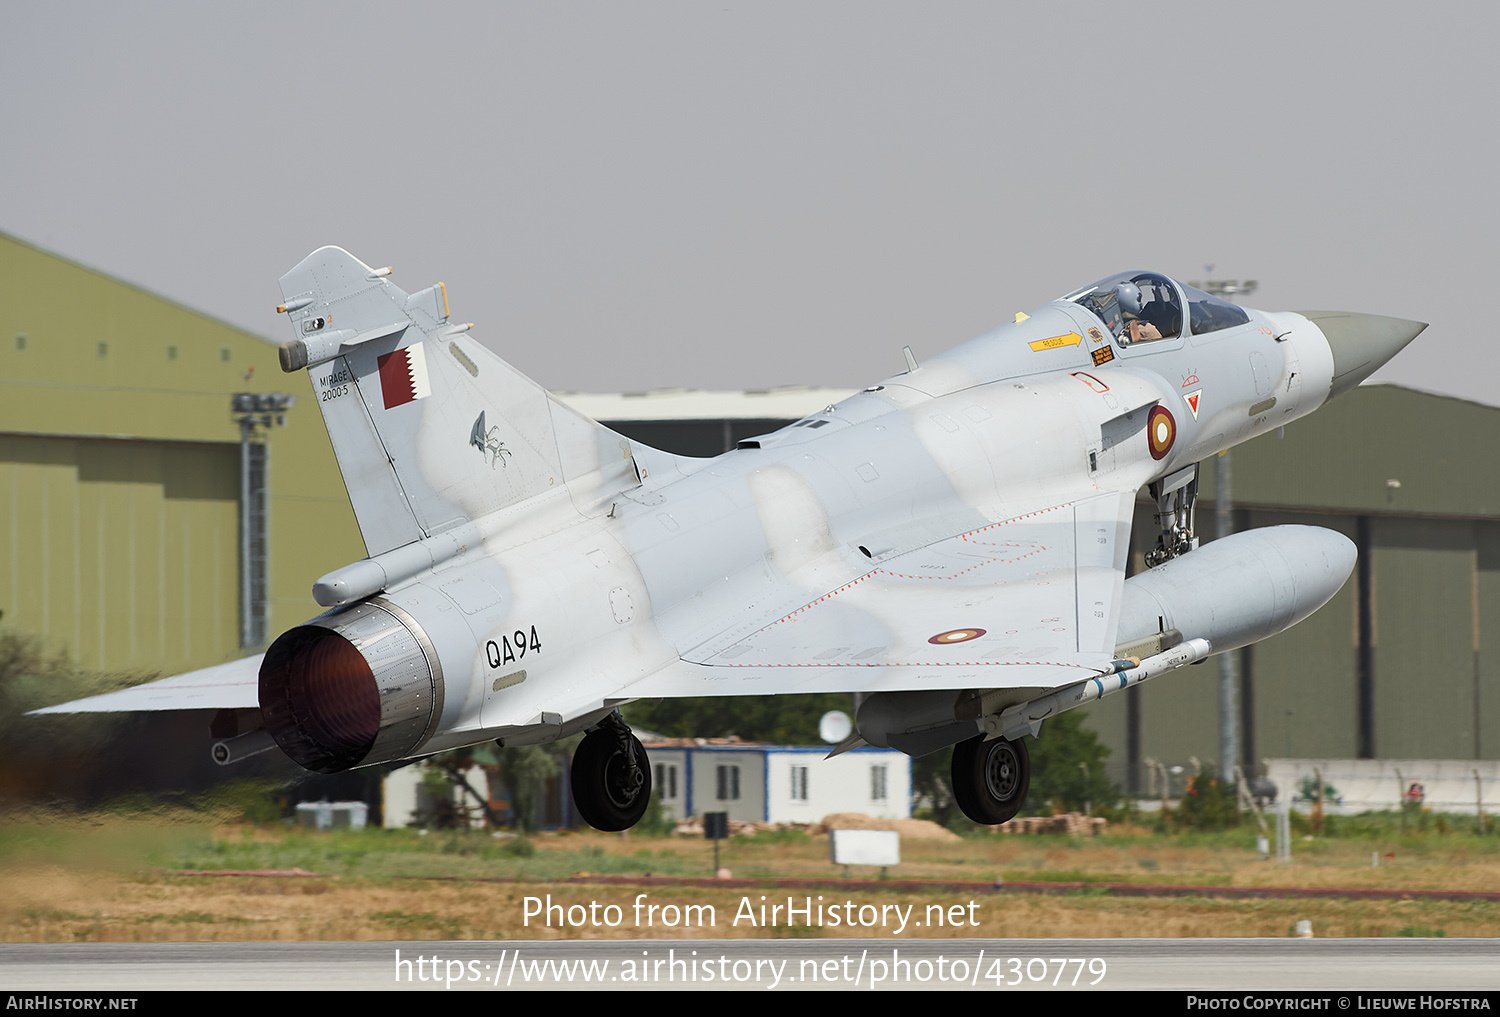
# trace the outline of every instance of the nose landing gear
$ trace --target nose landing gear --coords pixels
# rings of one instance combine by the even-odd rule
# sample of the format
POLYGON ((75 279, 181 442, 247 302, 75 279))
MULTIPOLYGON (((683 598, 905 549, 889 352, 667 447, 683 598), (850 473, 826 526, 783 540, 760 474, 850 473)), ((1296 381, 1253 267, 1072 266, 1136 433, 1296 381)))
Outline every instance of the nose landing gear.
POLYGON ((1023 740, 995 739, 987 742, 982 735, 956 745, 953 754, 951 772, 954 797, 962 812, 974 822, 985 825, 998 825, 1014 817, 1023 806, 1029 789, 1030 771, 1029 755, 1023 740))
POLYGON ((591 826, 601 831, 612 832, 629 829, 643 817, 651 795, 651 774, 643 746, 616 712, 611 714, 583 739, 575 752, 572 765, 571 780, 574 801, 582 818, 591 826))

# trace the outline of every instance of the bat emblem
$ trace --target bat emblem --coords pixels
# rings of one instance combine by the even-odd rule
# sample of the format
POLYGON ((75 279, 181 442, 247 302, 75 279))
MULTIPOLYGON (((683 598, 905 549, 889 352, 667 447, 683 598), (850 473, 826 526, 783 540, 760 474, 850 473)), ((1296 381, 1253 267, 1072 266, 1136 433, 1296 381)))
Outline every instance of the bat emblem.
POLYGON ((490 458, 490 463, 492 470, 497 462, 502 466, 506 465, 505 460, 513 455, 498 438, 499 426, 485 430, 485 414, 482 410, 471 430, 469 444, 490 458))

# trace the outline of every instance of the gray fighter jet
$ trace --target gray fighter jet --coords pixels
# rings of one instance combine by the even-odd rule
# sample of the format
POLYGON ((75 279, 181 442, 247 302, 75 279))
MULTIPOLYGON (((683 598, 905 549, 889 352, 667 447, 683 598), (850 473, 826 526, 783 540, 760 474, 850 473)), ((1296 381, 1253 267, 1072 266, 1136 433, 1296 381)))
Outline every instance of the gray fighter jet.
POLYGON ((1336 312, 1272 313, 1244 309, 1154 272, 1124 272, 1072 293, 941 355, 847 399, 711 460, 675 456, 627 439, 572 410, 451 323, 443 284, 409 294, 338 247, 316 250, 280 280, 294 338, 279 351, 285 371, 309 370, 369 557, 318 579, 312 593, 327 612, 279 636, 263 655, 38 712, 215 709, 220 762, 275 746, 306 769, 328 773, 481 743, 535 744, 586 731, 571 768, 575 802, 586 821, 603 830, 627 829, 643 815, 652 784, 644 753, 616 708, 639 698, 852 692, 857 731, 839 750, 865 743, 921 755, 954 744, 953 785, 961 809, 978 823, 1003 823, 1023 806, 1030 778, 1026 741, 1047 717, 1288 628, 1324 604, 1351 574, 1356 551, 1341 534, 1313 527, 1279 525, 1200 544, 1193 530, 1199 461, 1304 415, 1361 381, 1423 331, 1421 322, 1336 312), (1145 572, 1125 579, 1132 506, 1144 486, 1157 504, 1160 529, 1145 572))

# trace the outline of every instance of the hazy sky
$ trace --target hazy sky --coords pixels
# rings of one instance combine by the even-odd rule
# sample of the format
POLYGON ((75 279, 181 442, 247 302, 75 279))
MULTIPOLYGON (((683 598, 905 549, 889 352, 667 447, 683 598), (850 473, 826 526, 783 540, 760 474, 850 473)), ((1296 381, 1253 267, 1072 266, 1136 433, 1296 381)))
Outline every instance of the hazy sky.
POLYGON ((606 391, 667 387, 738 388, 800 383, 857 387, 902 369, 901 345, 928 356, 1099 277, 1132 267, 1260 280, 1251 304, 1272 309, 1337 308, 1419 318, 1433 327, 1377 378, 1500 404, 1487 367, 1496 324, 1497 5, 1492 3, 894 3, 862 2, 82 3, 6 0, 0 7, 0 229, 282 342, 276 279, 316 246, 338 244, 373 265, 393 264, 406 290, 445 280, 455 319, 549 388, 606 391))

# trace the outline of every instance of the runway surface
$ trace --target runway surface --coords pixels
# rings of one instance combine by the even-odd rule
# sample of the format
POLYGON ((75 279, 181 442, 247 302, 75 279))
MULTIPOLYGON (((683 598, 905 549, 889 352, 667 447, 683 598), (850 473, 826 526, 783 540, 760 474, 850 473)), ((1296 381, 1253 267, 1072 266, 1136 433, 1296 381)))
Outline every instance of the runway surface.
POLYGON ((69 991, 387 989, 418 990, 655 989, 867 990, 892 988, 1074 991, 1134 989, 1229 991, 1329 990, 1332 1009, 1362 1009, 1358 993, 1488 991, 1500 990, 1500 939, 1023 940, 735 940, 490 941, 137 944, 0 944, 0 991, 69 991))

